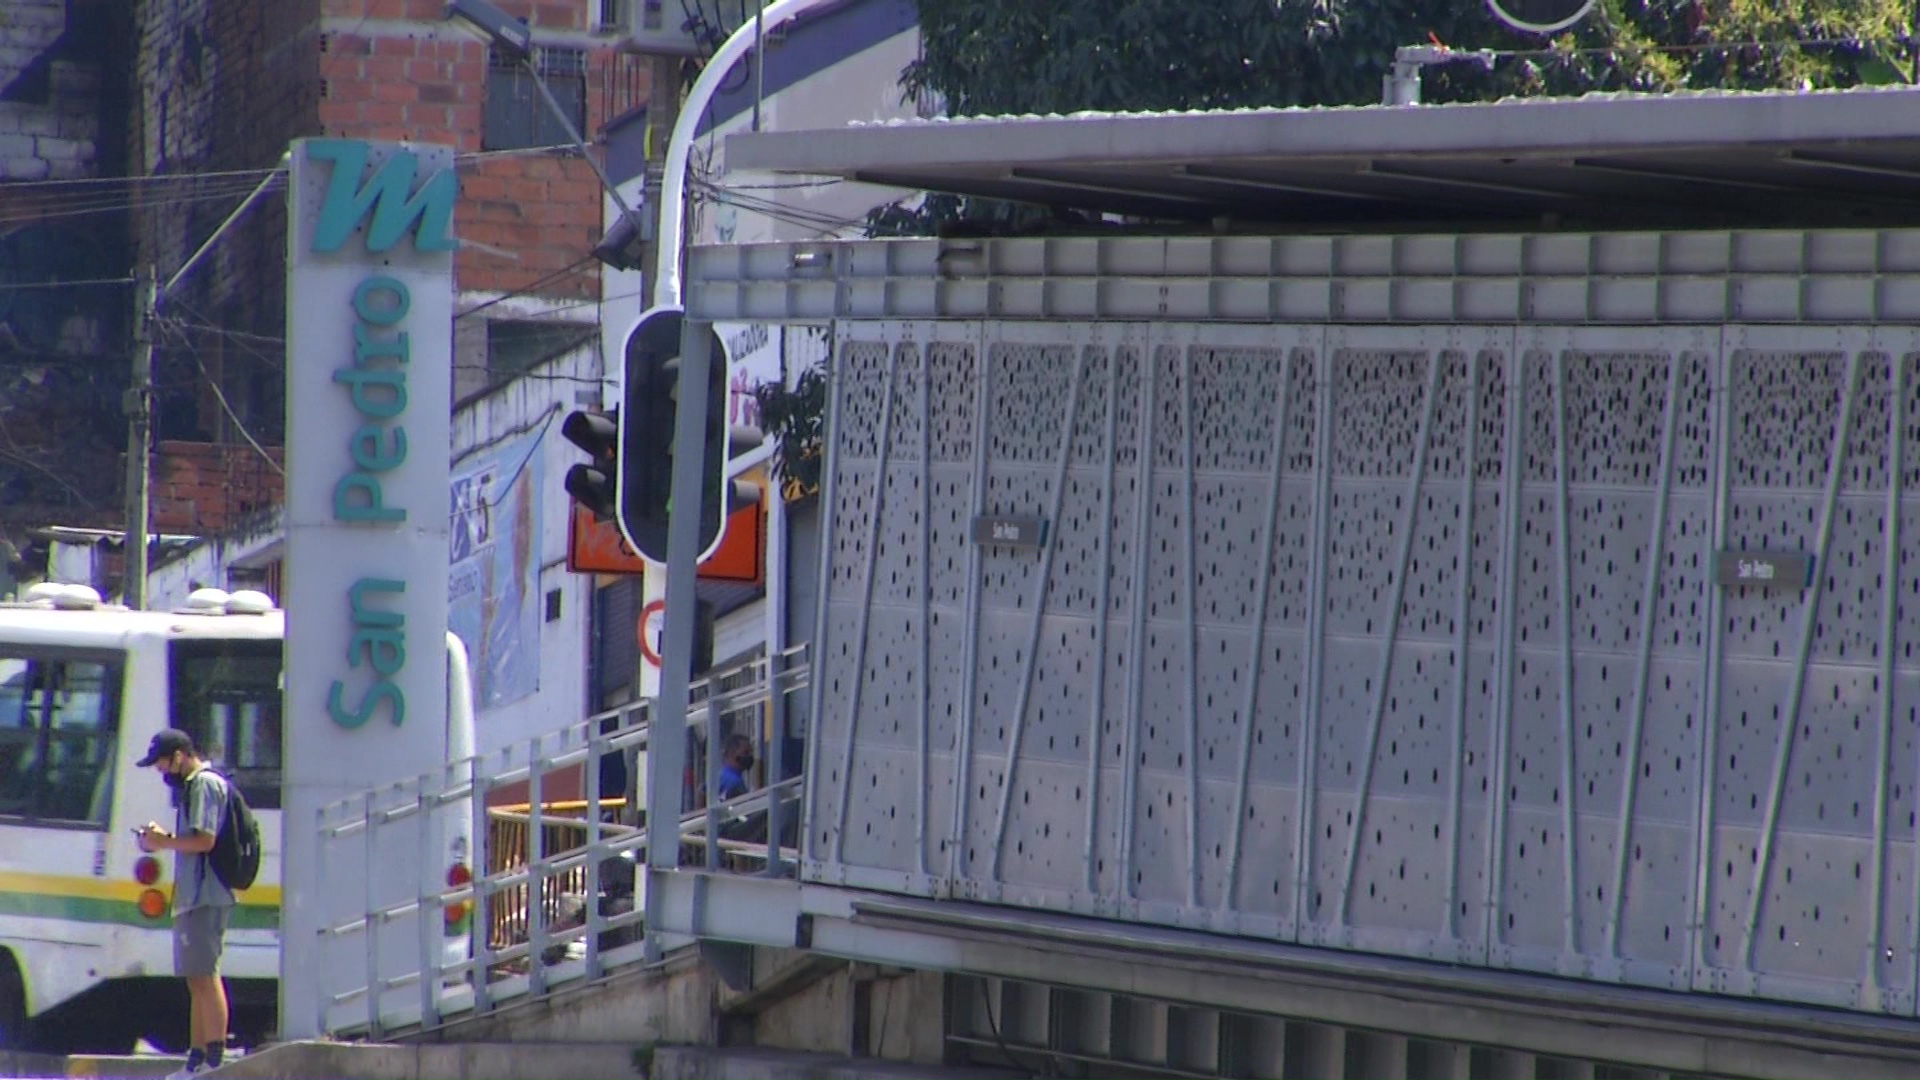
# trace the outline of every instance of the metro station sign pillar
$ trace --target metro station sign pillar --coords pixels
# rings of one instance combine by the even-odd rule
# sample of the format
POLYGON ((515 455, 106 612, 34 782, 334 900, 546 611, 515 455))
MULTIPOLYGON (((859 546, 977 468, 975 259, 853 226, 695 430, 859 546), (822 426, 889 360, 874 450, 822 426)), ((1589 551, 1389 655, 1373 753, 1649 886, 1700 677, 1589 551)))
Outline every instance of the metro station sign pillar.
MULTIPOLYGON (((286 656, 283 753, 284 790, 279 1031, 284 1039, 319 1035, 330 960, 348 950, 323 948, 322 927, 359 912, 373 893, 359 880, 326 879, 317 832, 320 809, 329 802, 443 766, 448 752, 446 660, 453 274, 451 217, 458 186, 452 147, 310 138, 295 142, 290 155, 287 306, 286 656)), ((366 873, 384 891, 416 895, 437 867, 420 865, 417 850, 372 851, 366 873)))

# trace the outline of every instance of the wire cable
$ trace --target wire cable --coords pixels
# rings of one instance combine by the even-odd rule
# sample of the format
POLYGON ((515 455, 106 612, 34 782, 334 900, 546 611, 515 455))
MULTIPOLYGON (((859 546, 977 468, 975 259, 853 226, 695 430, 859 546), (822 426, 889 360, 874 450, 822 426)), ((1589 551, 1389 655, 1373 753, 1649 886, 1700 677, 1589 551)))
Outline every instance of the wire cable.
MULTIPOLYGON (((275 473, 283 478, 287 475, 281 464, 273 458, 253 435, 234 409, 219 382, 208 369, 202 356, 198 351, 188 348, 206 386, 211 389, 219 406, 244 440, 275 473)), ((187 345, 186 341, 175 338, 178 344, 187 345)))
POLYGON ((274 167, 255 169, 205 171, 190 173, 162 173, 139 175, 90 177, 12 181, 7 184, 8 193, 32 194, 41 189, 60 191, 76 188, 103 188, 113 185, 158 185, 218 179, 224 180, 235 179, 249 183, 257 183, 260 178, 274 171, 274 167))
POLYGON ((245 441, 273 471, 284 479, 286 475, 284 468, 269 454, 252 434, 234 410, 219 384, 207 369, 203 359, 195 352, 194 361, 223 411, 245 441))
POLYGON ((594 261, 594 257, 589 254, 562 268, 544 275, 525 285, 455 314, 454 321, 473 315, 507 301, 528 295, 544 286, 555 283, 577 274, 589 263, 594 261))
MULTIPOLYGON (((523 473, 533 457, 539 452, 546 436, 551 429, 553 420, 563 409, 557 404, 550 407, 537 435, 526 453, 507 481, 500 487, 498 496, 487 506, 496 506, 503 501, 523 473)), ((454 510, 449 515, 450 522, 471 509, 454 510)))
POLYGON ((136 279, 132 277, 104 278, 10 284, 0 280, 0 293, 12 291, 68 288, 92 286, 125 285, 133 283, 136 279))
MULTIPOLYGON (((286 171, 282 166, 264 168, 119 177, 98 177, 18 182, 7 185, 8 191, 24 196, 0 217, 0 225, 35 223, 98 214, 189 205, 249 193, 263 180, 286 171), (44 209, 31 209, 37 200, 44 200, 44 209)), ((499 160, 539 156, 578 156, 578 148, 570 144, 555 144, 515 149, 467 152, 455 155, 456 168, 466 169, 499 160)))
POLYGON ((64 200, 44 210, 16 209, 0 215, 0 225, 27 225, 94 215, 124 213, 136 208, 152 210, 186 207, 208 202, 224 201, 252 190, 255 184, 236 184, 228 188, 219 188, 195 194, 153 199, 109 198, 86 200, 64 200))

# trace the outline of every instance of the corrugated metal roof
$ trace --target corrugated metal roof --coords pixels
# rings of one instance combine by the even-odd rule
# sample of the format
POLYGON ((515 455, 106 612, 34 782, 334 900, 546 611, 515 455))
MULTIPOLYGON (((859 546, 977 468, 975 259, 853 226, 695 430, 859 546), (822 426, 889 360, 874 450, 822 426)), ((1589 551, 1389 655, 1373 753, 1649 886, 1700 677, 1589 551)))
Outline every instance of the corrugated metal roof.
POLYGON ((983 114, 924 118, 894 118, 881 121, 859 120, 849 122, 846 127, 922 127, 960 124, 1109 119, 1132 119, 1245 115, 1348 114, 1392 110, 1477 110, 1513 106, 1544 108, 1562 106, 1575 102, 1670 101, 1689 99, 1819 99, 1914 94, 1914 88, 1902 84, 1784 92, 1713 89, 1682 90, 1658 93, 1639 91, 1593 92, 1577 96, 1513 96, 1481 101, 1405 106, 1383 106, 1376 103, 1192 110, 1084 111, 1061 113, 983 114))
POLYGON ((748 133, 728 138, 730 168, 804 174, 1167 219, 1231 218, 1313 228, 1563 222, 1584 227, 1674 225, 1879 225, 1920 222, 1920 90, 1895 87, 1785 93, 1702 91, 1662 94, 1619 93, 1423 106, 1355 106, 954 118, 864 123, 834 129, 748 133))

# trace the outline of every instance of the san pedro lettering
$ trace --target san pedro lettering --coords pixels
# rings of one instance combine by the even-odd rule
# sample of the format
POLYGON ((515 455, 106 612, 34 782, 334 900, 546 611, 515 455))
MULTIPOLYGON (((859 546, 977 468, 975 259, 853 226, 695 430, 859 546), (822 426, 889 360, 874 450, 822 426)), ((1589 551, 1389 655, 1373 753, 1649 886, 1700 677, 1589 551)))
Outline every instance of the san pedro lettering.
MULTIPOLYGON (((402 326, 410 309, 410 294, 402 281, 377 274, 362 281, 354 290, 351 306, 354 317, 352 361, 334 370, 333 379, 349 396, 362 421, 346 438, 352 466, 335 483, 332 506, 335 521, 378 526, 402 526, 407 520, 406 508, 386 504, 381 478, 406 463, 409 443, 402 423, 407 409, 407 368, 410 357, 409 334, 402 326)), ((395 727, 405 722, 406 696, 394 680, 406 664, 404 613, 378 606, 381 593, 395 599, 406 591, 405 581, 375 575, 360 578, 350 587, 347 598, 353 630, 345 653, 349 669, 370 669, 371 678, 355 679, 364 686, 350 707, 347 680, 335 679, 328 693, 328 712, 334 723, 349 729, 361 727, 385 705, 395 727)))

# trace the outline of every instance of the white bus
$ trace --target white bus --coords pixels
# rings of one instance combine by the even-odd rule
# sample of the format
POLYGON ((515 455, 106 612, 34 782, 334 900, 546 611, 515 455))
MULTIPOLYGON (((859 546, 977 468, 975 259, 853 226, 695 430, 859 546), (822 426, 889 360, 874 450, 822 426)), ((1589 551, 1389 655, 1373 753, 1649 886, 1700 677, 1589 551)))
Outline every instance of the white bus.
MULTIPOLYGON (((259 819, 265 846, 258 881, 238 896, 222 965, 232 1005, 231 1031, 249 1045, 273 1033, 277 1004, 281 849, 282 679, 284 616, 263 593, 202 589, 175 612, 134 611, 103 603, 84 585, 35 585, 22 603, 0 604, 0 1048, 63 1053, 125 1053, 143 1039, 158 1049, 179 1053, 187 1040, 187 1001, 183 981, 172 977, 170 855, 143 855, 130 830, 148 821, 173 822, 169 792, 154 774, 135 766, 154 733, 170 725, 187 731, 219 769, 235 780, 259 819)), ((448 760, 460 761, 473 753, 473 705, 466 651, 449 634, 448 760)), ((444 829, 449 879, 465 879, 472 824, 464 807, 448 815, 444 829)), ((466 959, 469 927, 456 914, 445 927, 451 962, 466 959)))

